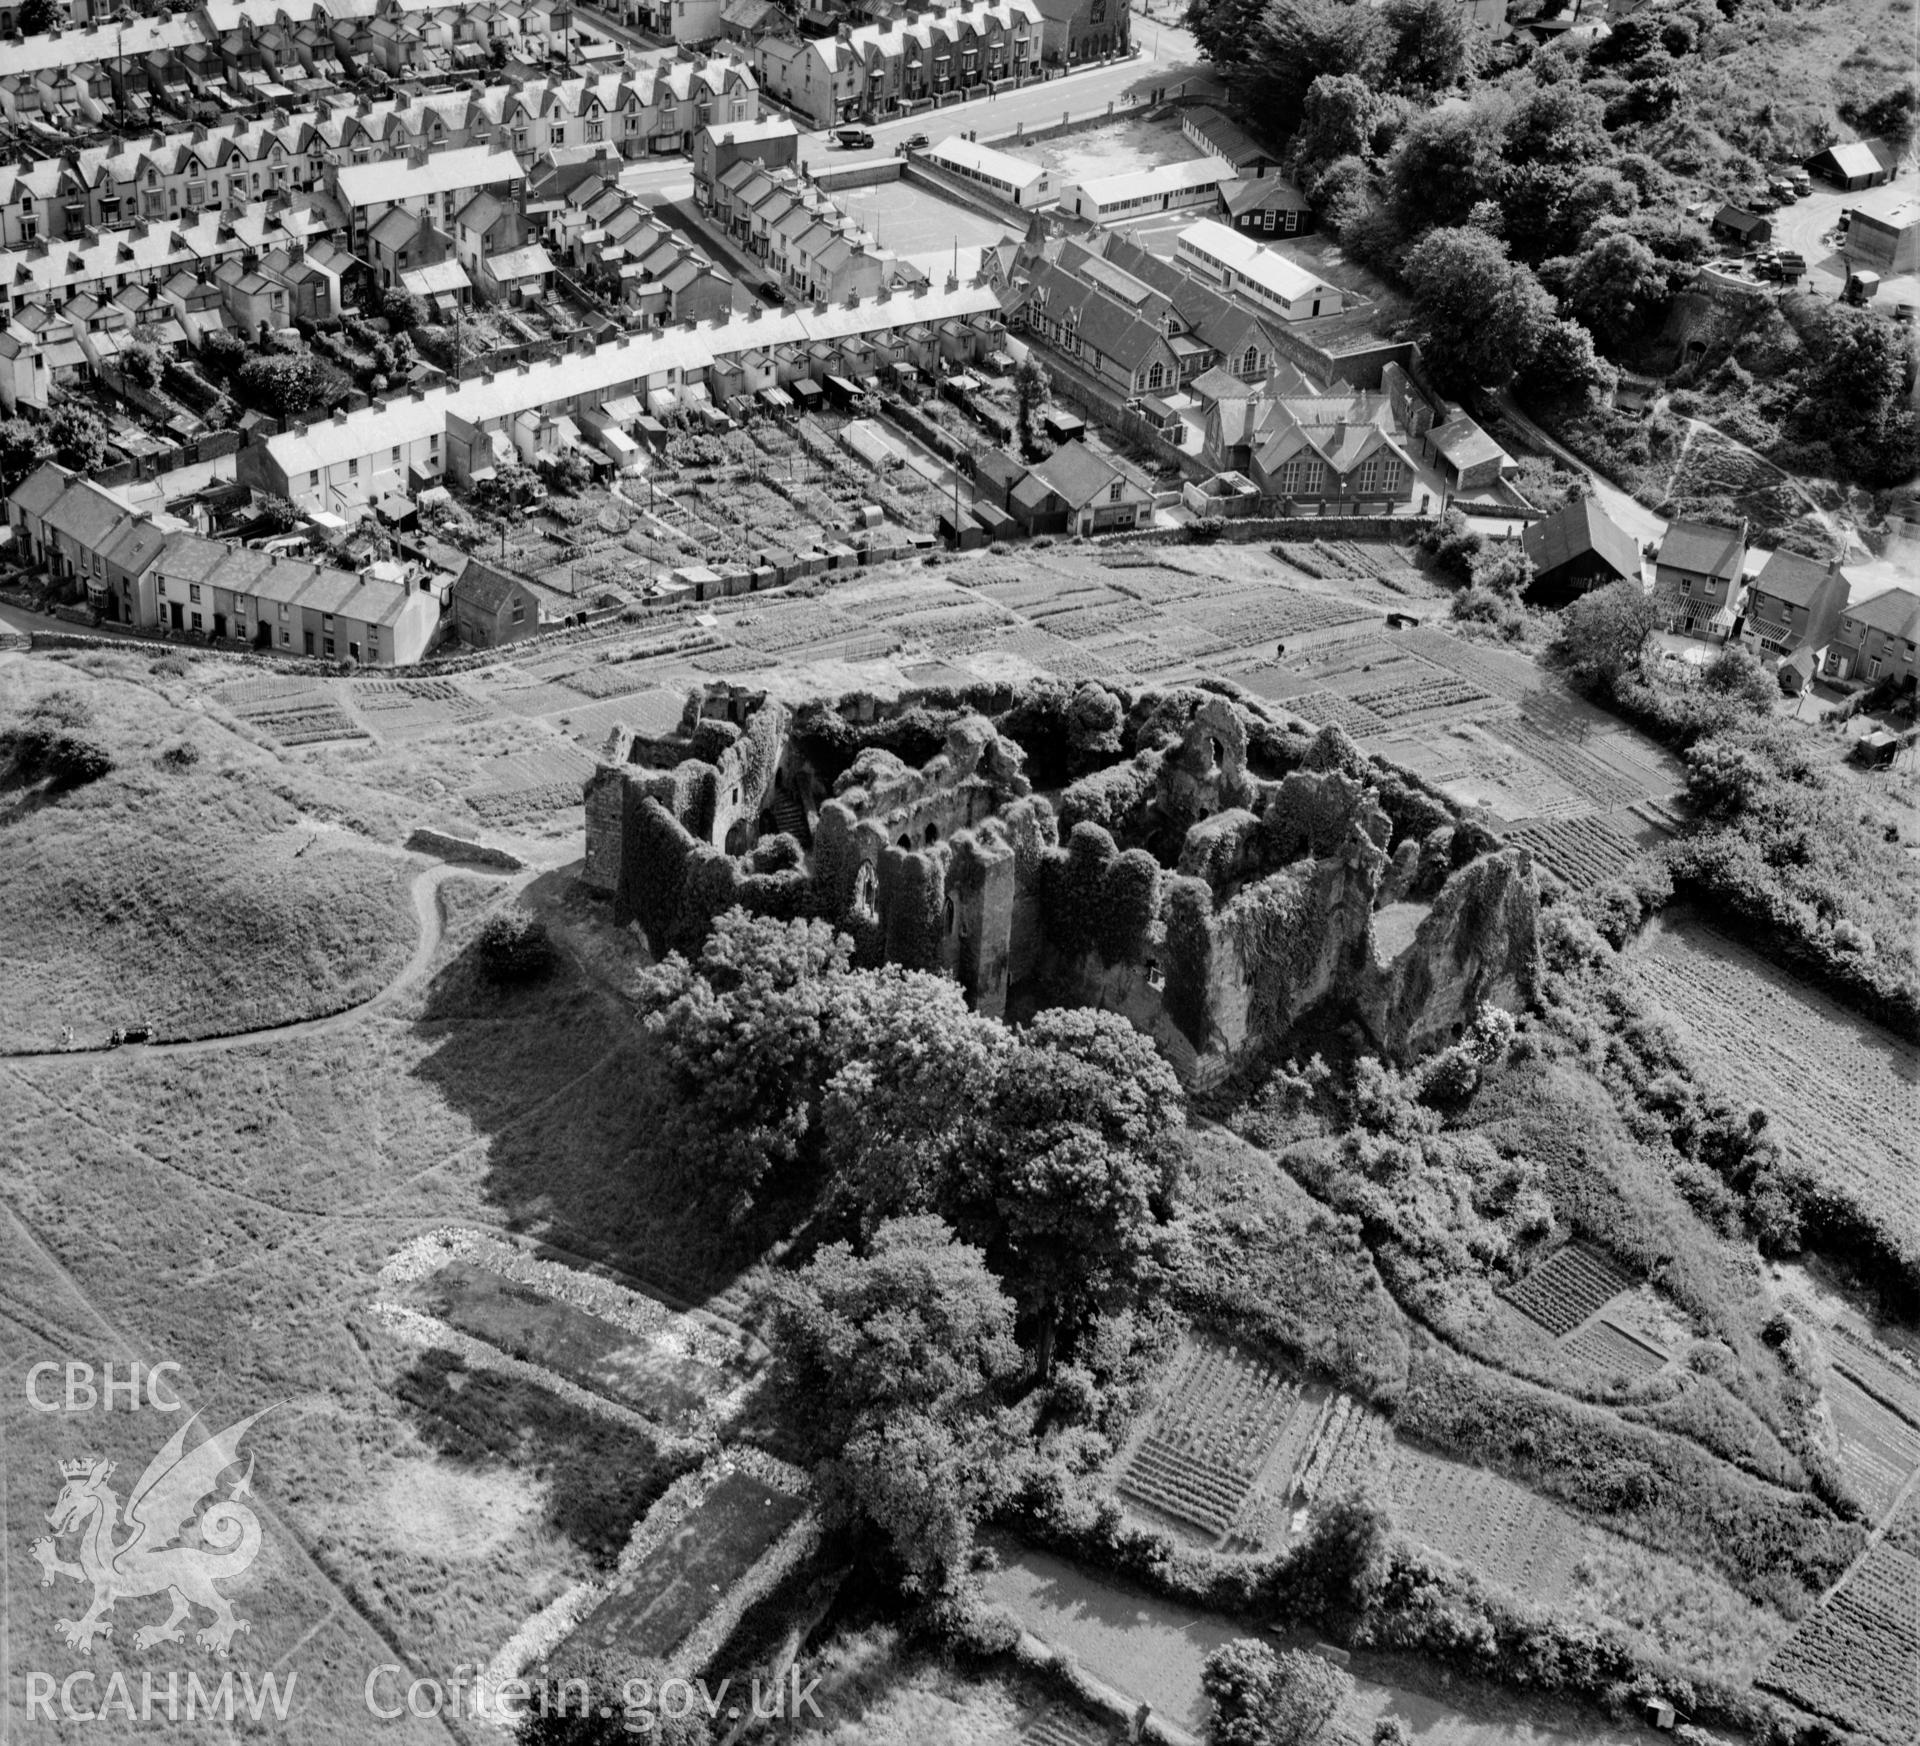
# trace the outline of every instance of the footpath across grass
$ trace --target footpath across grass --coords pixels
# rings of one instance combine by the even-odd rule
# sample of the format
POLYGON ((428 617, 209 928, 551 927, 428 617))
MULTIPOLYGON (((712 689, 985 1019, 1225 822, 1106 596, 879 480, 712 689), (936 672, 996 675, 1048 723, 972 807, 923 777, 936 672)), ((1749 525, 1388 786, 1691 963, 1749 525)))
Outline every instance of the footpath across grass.
POLYGON ((49 779, 27 760, 0 750, 0 856, 9 871, 0 884, 0 1049, 54 1048, 68 1026, 79 1044, 99 1043, 114 1027, 147 1024, 167 1039, 251 1029, 335 1011, 368 998, 403 968, 417 938, 409 886, 414 864, 332 821, 339 814, 315 777, 293 770, 200 712, 174 705, 160 689, 66 663, 14 661, 0 668, 0 737, 53 718, 103 754, 104 771, 80 782, 49 779))

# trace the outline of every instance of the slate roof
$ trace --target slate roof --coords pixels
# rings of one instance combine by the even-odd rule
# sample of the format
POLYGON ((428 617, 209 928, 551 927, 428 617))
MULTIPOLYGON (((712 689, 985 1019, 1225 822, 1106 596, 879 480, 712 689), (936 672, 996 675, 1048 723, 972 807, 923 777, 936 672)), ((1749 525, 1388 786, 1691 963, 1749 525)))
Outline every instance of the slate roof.
POLYGON ((1770 556, 1756 577, 1753 586, 1756 597, 1764 596, 1781 601, 1790 606, 1810 606, 1819 590, 1836 568, 1832 563, 1821 562, 1787 550, 1777 550, 1770 556))
POLYGON ((1270 173, 1263 176, 1246 178, 1223 189, 1224 205, 1229 214, 1237 218, 1249 211, 1309 211, 1310 202, 1301 189, 1285 176, 1270 173))
POLYGON ((10 496, 10 502, 20 507, 25 513, 41 517, 60 499, 74 476, 67 470, 50 461, 44 462, 23 480, 10 496))
POLYGON ((1920 596, 1907 589, 1895 587, 1847 610, 1846 618, 1866 628, 1875 629, 1911 642, 1920 641, 1920 596))
POLYGON ((525 587, 520 579, 477 558, 469 558, 466 566, 453 585, 452 595, 456 601, 466 603, 483 613, 495 613, 525 587))
POLYGON ((1075 509, 1085 507, 1106 490, 1122 472, 1112 462, 1088 449, 1084 443, 1074 442, 1062 446, 1033 466, 1032 471, 1075 509))
POLYGON ((1640 573, 1640 551, 1631 535, 1614 523, 1597 500, 1590 496, 1567 504, 1554 514, 1528 526, 1522 534, 1522 550, 1540 575, 1550 573, 1592 551, 1624 578, 1637 578, 1640 573))
POLYGON ((43 517, 47 527, 64 534, 87 550, 98 549, 120 521, 133 513, 130 508, 103 488, 88 481, 75 480, 43 517))
POLYGON ((1746 529, 1744 521, 1738 528, 1696 521, 1678 520, 1671 523, 1661 543, 1656 561, 1658 565, 1690 573, 1733 580, 1741 576, 1746 550, 1746 529))

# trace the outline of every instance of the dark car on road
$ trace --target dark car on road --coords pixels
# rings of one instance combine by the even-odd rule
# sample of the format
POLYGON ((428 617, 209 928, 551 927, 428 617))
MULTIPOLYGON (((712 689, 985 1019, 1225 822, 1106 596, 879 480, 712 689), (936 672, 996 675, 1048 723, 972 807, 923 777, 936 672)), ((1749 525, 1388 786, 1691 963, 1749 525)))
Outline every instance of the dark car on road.
POLYGON ((770 305, 783 305, 787 300, 786 293, 782 286, 772 280, 760 283, 756 288, 758 296, 770 305))
POLYGON ((923 131, 912 135, 904 141, 904 147, 909 150, 915 150, 927 148, 930 144, 929 136, 923 131))

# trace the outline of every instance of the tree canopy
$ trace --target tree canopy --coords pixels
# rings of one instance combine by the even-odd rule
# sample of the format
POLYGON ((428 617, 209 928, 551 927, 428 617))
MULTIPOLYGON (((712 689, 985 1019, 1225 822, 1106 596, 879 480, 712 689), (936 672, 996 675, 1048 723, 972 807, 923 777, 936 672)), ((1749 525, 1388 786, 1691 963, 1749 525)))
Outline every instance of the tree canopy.
POLYGON ((964 1569, 973 1523, 1002 1484, 1019 1435, 996 1395, 1025 1370, 1013 1337, 1013 1309, 976 1248, 961 1243, 939 1218, 923 1216, 883 1222, 863 1257, 845 1243, 830 1245, 792 1282, 780 1312, 777 1335, 785 1395, 802 1404, 801 1423, 812 1444, 823 1505, 838 1519, 875 1530, 913 1583, 934 1588, 964 1569))
POLYGON ((1645 644, 1656 624, 1652 605, 1637 579, 1625 579, 1577 599, 1564 613, 1559 634, 1549 650, 1550 658, 1580 684, 1603 688, 1611 687, 1626 673, 1638 667, 1645 644))
POLYGON ((1406 257, 1403 272, 1417 302, 1417 321, 1428 362, 1443 383, 1459 393, 1477 386, 1502 388, 1531 362, 1556 318, 1553 300, 1529 268, 1511 259, 1504 242, 1472 226, 1431 230, 1406 257))

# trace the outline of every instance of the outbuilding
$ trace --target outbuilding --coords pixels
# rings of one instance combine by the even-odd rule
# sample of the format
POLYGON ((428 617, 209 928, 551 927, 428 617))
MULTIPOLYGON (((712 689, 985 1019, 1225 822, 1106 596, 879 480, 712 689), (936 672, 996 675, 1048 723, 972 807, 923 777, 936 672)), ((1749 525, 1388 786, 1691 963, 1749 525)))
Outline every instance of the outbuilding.
POLYGON ((1772 221, 1760 214, 1727 203, 1715 214, 1711 228, 1715 234, 1744 248, 1763 246, 1772 239, 1772 221))
POLYGON ((1636 541, 1613 521, 1596 498, 1589 496, 1570 502, 1553 514, 1528 526, 1522 534, 1522 549, 1535 572, 1527 592, 1529 601, 1549 606, 1562 604, 1595 588, 1607 586, 1619 580, 1640 581, 1641 557, 1636 541))
POLYGON ((1899 162, 1899 153, 1885 142, 1875 140, 1832 145, 1806 159, 1806 167, 1811 175, 1845 190, 1855 191, 1892 181, 1899 162))
POLYGON ((1909 188, 1891 186, 1871 192, 1853 211, 1843 247, 1847 260, 1887 275, 1920 273, 1920 198, 1909 188))

